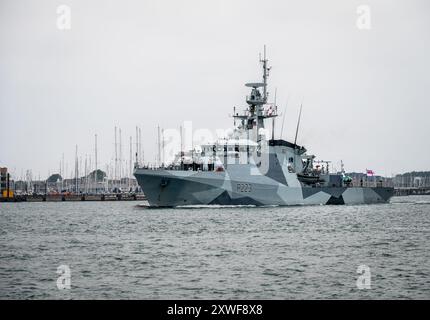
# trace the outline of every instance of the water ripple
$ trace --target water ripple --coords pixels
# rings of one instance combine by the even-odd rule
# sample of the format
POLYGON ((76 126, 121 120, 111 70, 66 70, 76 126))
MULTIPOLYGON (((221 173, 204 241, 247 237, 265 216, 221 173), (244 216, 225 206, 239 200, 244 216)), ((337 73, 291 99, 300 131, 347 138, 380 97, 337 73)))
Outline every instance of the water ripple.
POLYGON ((321 206, 269 207, 199 206, 152 210, 132 202, 5 203, 0 205, 0 298, 11 299, 242 299, 372 299, 430 299, 430 222, 428 218, 430 203, 428 196, 395 197, 391 204, 370 206, 321 206), (372 274, 372 290, 357 290, 357 268, 363 264, 369 266, 372 274), (71 290, 57 290, 57 266, 67 264, 71 270, 71 290))

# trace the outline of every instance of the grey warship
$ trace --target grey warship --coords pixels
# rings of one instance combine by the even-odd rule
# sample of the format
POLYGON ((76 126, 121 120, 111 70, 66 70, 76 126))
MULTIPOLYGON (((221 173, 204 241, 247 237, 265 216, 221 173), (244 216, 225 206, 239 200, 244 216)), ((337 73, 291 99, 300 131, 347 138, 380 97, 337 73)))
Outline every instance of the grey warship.
POLYGON ((260 60, 263 71, 262 82, 245 84, 252 91, 246 98, 247 108, 241 113, 233 113, 234 121, 238 123, 229 136, 200 146, 188 152, 181 151, 171 164, 152 167, 135 165, 134 174, 151 207, 172 207, 196 205, 242 205, 265 206, 311 205, 337 205, 386 203, 393 195, 393 188, 380 185, 371 186, 353 185, 350 178, 343 172, 331 173, 328 166, 320 166, 315 160, 315 156, 308 154, 305 147, 282 139, 274 139, 273 130, 274 120, 278 115, 276 103, 268 103, 267 82, 270 68, 265 54, 260 60), (266 120, 273 120, 271 138, 265 128, 266 120))

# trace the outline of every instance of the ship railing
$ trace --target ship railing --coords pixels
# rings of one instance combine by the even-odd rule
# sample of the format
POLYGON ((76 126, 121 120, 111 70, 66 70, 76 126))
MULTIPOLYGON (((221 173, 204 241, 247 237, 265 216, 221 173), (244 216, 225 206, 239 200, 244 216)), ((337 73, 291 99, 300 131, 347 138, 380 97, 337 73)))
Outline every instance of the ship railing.
POLYGON ((358 180, 354 179, 349 185, 345 185, 345 186, 350 187, 393 187, 393 183, 390 181, 384 178, 380 179, 370 180, 358 180))
POLYGON ((199 172, 197 171, 211 172, 216 170, 215 165, 212 163, 204 165, 205 164, 201 163, 193 162, 194 163, 190 163, 174 164, 166 165, 146 164, 139 167, 137 168, 139 169, 152 170, 158 170, 179 171, 190 171, 199 172))

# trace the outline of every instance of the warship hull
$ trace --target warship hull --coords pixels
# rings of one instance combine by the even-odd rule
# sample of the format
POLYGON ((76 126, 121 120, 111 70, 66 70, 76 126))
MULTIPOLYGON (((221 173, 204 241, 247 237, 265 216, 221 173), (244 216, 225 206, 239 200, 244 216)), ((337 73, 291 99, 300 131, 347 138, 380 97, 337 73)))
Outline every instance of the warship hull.
POLYGON ((317 205, 346 205, 386 203, 393 195, 394 190, 390 187, 351 187, 305 186, 298 183, 282 183, 264 175, 244 175, 236 170, 219 172, 189 171, 180 171, 160 169, 156 170, 137 168, 134 174, 146 197, 151 207, 172 207, 192 205, 249 205, 260 206, 317 205))

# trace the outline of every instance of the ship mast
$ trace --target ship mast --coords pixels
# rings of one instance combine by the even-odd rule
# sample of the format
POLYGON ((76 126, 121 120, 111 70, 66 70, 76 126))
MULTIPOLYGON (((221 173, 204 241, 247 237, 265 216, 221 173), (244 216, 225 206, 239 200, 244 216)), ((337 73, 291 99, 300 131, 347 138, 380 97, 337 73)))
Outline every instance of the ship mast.
POLYGON ((256 134, 258 147, 257 152, 257 156, 261 156, 261 142, 260 127, 264 129, 264 120, 265 116, 263 115, 264 107, 264 106, 267 102, 267 98, 268 94, 267 89, 267 80, 269 73, 270 67, 267 67, 267 64, 268 60, 266 57, 266 47, 264 44, 263 59, 261 59, 261 54, 260 57, 260 62, 262 63, 263 71, 263 96, 262 103, 259 103, 256 107, 256 134))
MULTIPOLYGON (((267 89, 269 73, 271 67, 268 66, 268 60, 266 57, 266 46, 264 46, 263 57, 260 53, 259 61, 262 65, 263 70, 262 82, 253 82, 244 84, 247 87, 252 88, 250 95, 245 98, 248 105, 247 112, 238 115, 234 107, 233 120, 240 119, 243 127, 247 132, 247 137, 249 134, 249 130, 255 131, 253 139, 258 143, 258 150, 261 150, 261 138, 260 129, 264 127, 264 120, 268 118, 273 118, 278 116, 277 111, 276 102, 267 110, 264 109, 267 104, 269 94, 267 89)), ((272 131, 272 140, 274 135, 272 131)), ((274 124, 272 130, 274 130, 274 124)), ((257 152, 258 155, 261 152, 257 152)))
POLYGON ((268 96, 267 89, 267 77, 269 76, 270 66, 268 69, 267 65, 268 59, 266 59, 266 46, 264 45, 263 59, 260 58, 260 62, 262 63, 263 69, 263 99, 264 103, 267 103, 267 94, 268 96))

